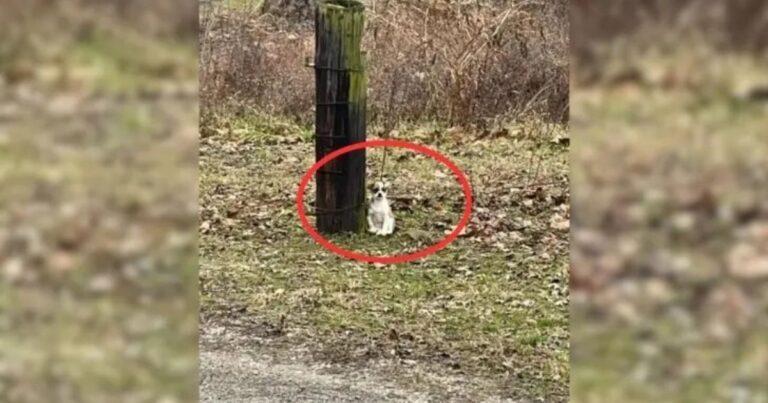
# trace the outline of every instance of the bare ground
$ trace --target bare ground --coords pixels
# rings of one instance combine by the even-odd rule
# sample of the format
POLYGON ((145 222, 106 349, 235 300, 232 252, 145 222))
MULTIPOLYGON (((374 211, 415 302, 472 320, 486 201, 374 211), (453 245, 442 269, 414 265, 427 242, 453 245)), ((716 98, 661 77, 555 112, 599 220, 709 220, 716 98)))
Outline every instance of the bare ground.
POLYGON ((487 378, 463 375, 451 375, 434 366, 416 362, 404 363, 397 360, 378 360, 360 365, 334 364, 312 359, 312 346, 293 345, 271 339, 249 335, 241 329, 210 324, 201 330, 200 349, 200 400, 204 402, 295 402, 347 402, 390 401, 394 402, 465 401, 506 402, 519 401, 482 392, 494 388, 487 378), (413 382, 412 379, 425 379, 425 382, 413 382))

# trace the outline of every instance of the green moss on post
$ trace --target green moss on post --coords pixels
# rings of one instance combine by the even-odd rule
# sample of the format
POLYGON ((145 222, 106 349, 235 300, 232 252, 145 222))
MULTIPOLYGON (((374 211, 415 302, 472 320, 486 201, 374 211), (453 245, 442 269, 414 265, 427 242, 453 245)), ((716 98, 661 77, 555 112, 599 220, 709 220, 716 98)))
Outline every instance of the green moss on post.
MULTIPOLYGON (((320 159, 331 151, 366 139, 366 124, 365 120, 367 84, 364 57, 360 48, 364 25, 364 5, 357 0, 326 0, 318 2, 316 14, 316 43, 315 60, 316 82, 316 160, 320 159)), ((365 149, 344 155, 325 166, 316 176, 317 186, 317 229, 322 233, 358 232, 365 231, 365 149)))

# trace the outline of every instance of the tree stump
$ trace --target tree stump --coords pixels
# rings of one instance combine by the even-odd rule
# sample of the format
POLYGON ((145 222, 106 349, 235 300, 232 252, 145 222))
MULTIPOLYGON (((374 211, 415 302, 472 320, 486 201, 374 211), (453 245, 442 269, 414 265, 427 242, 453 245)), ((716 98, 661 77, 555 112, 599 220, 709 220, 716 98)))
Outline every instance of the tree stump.
MULTIPOLYGON (((315 19, 316 48, 314 61, 316 88, 315 151, 317 161, 334 150, 366 139, 366 87, 365 63, 360 47, 364 24, 364 5, 357 0, 320 0, 317 5, 315 19)), ((356 232, 364 231, 366 218, 365 193, 366 154, 364 149, 343 155, 324 166, 316 173, 316 228, 321 233, 356 232)))

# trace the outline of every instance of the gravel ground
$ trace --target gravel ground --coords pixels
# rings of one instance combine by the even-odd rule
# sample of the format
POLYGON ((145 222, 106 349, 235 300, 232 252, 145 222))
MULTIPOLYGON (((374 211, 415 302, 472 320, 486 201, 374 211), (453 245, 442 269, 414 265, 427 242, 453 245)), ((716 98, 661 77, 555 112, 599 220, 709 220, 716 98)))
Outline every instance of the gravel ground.
POLYGON ((199 390, 201 402, 427 402, 469 401, 478 402, 514 402, 493 394, 490 381, 478 377, 449 375, 422 364, 380 360, 346 364, 330 363, 311 358, 309 347, 294 343, 277 343, 273 340, 259 337, 229 328, 208 324, 201 329, 200 350, 199 390))
POLYGON ((249 353, 218 350, 219 351, 201 351, 200 356, 201 373, 200 396, 202 402, 298 402, 349 402, 372 401, 424 401, 419 398, 390 384, 385 380, 379 379, 364 373, 323 374, 321 366, 314 366, 303 363, 287 363, 277 362, 269 356, 249 353))

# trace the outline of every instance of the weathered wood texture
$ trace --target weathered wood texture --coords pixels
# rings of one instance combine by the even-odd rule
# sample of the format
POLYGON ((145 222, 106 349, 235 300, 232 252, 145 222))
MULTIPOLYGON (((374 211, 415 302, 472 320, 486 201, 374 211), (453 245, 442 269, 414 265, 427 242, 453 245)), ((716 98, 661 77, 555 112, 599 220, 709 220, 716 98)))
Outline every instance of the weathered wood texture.
MULTIPOLYGON (((365 65, 360 47, 364 24, 364 8, 361 2, 350 0, 327 0, 318 2, 316 10, 316 45, 314 66, 316 74, 316 99, 315 146, 317 160, 334 150, 366 139, 366 86, 365 65)), ((365 230, 365 176, 366 156, 365 149, 346 154, 321 168, 316 175, 317 190, 316 215, 316 227, 321 233, 358 232, 365 230)))

